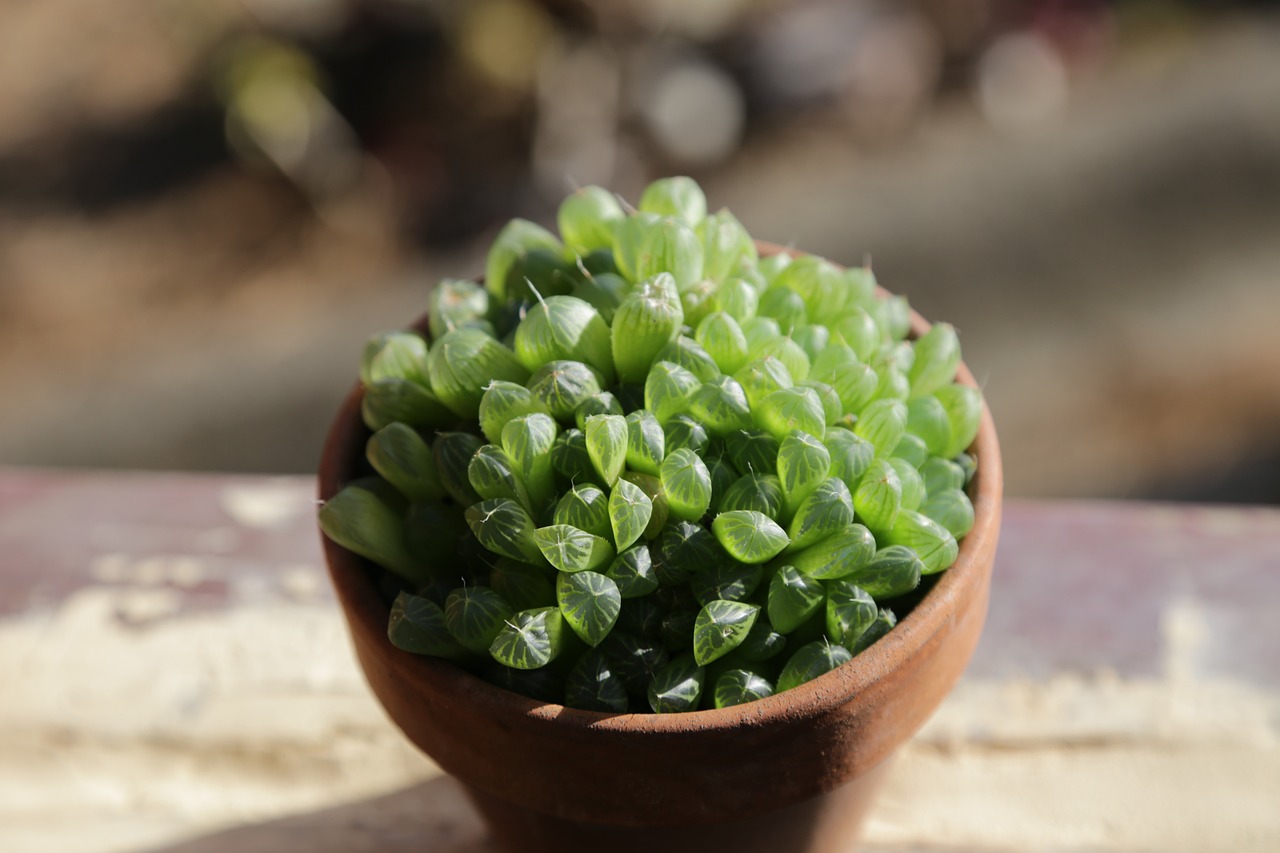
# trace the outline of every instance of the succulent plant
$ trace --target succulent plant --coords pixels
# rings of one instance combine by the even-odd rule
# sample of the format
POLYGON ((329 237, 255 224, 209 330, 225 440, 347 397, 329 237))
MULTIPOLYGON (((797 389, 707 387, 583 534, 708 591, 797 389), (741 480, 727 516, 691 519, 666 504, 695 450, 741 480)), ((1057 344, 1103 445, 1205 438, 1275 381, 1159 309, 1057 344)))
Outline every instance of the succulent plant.
POLYGON ((490 250, 483 284, 448 279, 433 291, 428 329, 382 333, 369 340, 360 365, 371 475, 349 484, 320 509, 320 526, 332 540, 380 566, 391 603, 388 636, 404 652, 446 658, 505 688, 574 707, 610 712, 680 712, 739 704, 788 689, 839 667, 890 631, 927 579, 951 566, 975 516, 967 492, 977 461, 966 453, 983 414, 980 392, 954 381, 961 353, 955 329, 943 323, 910 341, 907 302, 878 292, 870 268, 844 269, 815 256, 780 253, 762 257, 743 226, 725 210, 709 214, 702 190, 687 177, 652 183, 630 214, 602 187, 585 187, 563 201, 556 234, 520 219, 505 227, 490 250))

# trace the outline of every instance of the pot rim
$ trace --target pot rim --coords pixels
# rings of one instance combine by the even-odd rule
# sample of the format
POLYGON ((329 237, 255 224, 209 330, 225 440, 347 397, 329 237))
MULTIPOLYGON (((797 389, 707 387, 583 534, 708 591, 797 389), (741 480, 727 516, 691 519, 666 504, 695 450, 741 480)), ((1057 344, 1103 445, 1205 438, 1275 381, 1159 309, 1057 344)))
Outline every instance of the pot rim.
MULTIPOLYGON (((365 560, 320 534, 332 581, 347 611, 351 629, 373 642, 381 654, 404 656, 401 664, 437 691, 460 696, 483 707, 484 712, 623 736, 656 734, 725 733, 746 724, 755 727, 788 720, 820 718, 874 688, 927 646, 932 638, 947 627, 959 600, 983 583, 991 563, 981 555, 993 552, 1000 525, 1003 476, 999 445, 992 417, 984 396, 979 432, 969 449, 978 462, 971 491, 975 520, 971 531, 961 540, 957 560, 887 635, 840 667, 795 688, 737 706, 672 714, 640 713, 620 714, 576 709, 523 696, 492 684, 446 660, 409 654, 392 646, 385 633, 390 610, 377 593, 365 560)), ((358 379, 331 425, 324 446, 318 474, 318 498, 325 502, 352 478, 358 457, 370 433, 359 414, 363 391, 358 379)), ((917 338, 932 325, 911 310, 911 330, 917 338)), ((959 364, 957 381, 975 388, 979 387, 965 363, 959 364)), ((799 252, 759 241, 760 254, 799 252)), ((426 314, 413 327, 425 329, 426 314)), ((879 297, 891 295, 884 288, 876 286, 879 297)))

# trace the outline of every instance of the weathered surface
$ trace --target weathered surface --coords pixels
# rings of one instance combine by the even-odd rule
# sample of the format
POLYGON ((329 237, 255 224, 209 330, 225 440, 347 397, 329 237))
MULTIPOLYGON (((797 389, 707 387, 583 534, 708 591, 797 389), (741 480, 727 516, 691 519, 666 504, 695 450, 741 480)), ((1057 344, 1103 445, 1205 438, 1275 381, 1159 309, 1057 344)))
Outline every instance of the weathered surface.
MULTIPOLYGON (((0 849, 8 851, 434 850, 464 853, 489 849, 478 821, 456 786, 404 742, 373 701, 356 668, 323 569, 313 522, 313 483, 308 479, 12 471, 0 474, 0 849)), ((1269 616, 1280 604, 1274 554, 1280 553, 1280 511, 1119 504, 1015 503, 1007 508, 986 634, 966 678, 896 764, 867 831, 872 851, 1043 850, 1271 851, 1280 848, 1280 627, 1269 616)))

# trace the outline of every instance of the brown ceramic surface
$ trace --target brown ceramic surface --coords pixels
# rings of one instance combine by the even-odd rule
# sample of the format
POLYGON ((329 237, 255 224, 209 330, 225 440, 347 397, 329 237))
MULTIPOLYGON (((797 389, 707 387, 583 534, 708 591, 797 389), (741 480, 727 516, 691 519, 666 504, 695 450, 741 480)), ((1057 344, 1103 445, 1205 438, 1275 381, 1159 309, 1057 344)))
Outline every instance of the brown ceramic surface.
MULTIPOLYGON (((495 801, 513 803, 530 812, 582 823, 621 826, 679 826, 738 820, 785 808, 820 810, 826 806, 803 802, 843 787, 839 795, 866 802, 871 779, 847 786, 877 768, 926 721, 963 672, 978 640, 986 614, 991 571, 1000 527, 1002 475, 998 444, 990 413, 986 411, 972 451, 979 463, 972 491, 976 522, 961 544, 958 561, 886 637, 839 669, 785 693, 736 707, 669 715, 611 715, 538 702, 486 683, 447 662, 403 653, 386 640, 388 609, 375 590, 363 561, 325 538, 323 543, 334 585, 348 621, 357 654, 372 688, 393 720, 411 740, 468 787, 486 815, 495 801)), ((368 435, 360 416, 359 386, 349 394, 328 435, 319 473, 319 498, 327 499, 356 474, 368 435)), ((962 364, 958 380, 974 385, 972 374, 962 364)), ((912 325, 918 335, 929 326, 915 314, 912 325)))

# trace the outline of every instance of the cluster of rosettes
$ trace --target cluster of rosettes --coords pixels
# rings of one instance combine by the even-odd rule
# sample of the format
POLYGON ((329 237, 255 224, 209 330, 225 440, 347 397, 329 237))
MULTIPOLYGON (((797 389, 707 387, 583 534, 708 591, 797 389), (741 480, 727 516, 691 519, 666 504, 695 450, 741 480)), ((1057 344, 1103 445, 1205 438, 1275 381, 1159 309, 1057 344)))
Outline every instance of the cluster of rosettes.
POLYGON ((954 382, 961 355, 955 331, 943 323, 911 342, 906 300, 878 294, 869 268, 842 269, 815 256, 759 255, 744 227, 726 211, 708 215, 702 189, 685 177, 652 183, 631 213, 598 186, 578 190, 559 209, 560 236, 518 219, 501 231, 487 258, 485 282, 444 281, 433 291, 428 337, 413 331, 379 334, 367 346, 362 365, 368 461, 376 474, 349 484, 320 510, 322 526, 332 540, 390 570, 390 640, 405 651, 451 659, 500 685, 548 701, 594 710, 675 712, 734 705, 794 687, 849 660, 889 631, 925 576, 948 569, 975 517, 965 490, 976 463, 967 453, 983 412, 979 391, 954 382))

